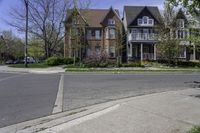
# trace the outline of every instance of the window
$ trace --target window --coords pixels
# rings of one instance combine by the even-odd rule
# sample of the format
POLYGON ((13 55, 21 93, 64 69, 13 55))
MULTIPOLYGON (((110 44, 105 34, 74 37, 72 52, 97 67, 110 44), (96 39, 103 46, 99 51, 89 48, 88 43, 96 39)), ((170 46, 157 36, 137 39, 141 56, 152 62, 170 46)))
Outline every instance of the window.
POLYGON ((178 30, 178 39, 184 39, 185 37, 185 31, 183 30, 178 30))
POLYGON ((149 17, 148 16, 144 16, 142 19, 138 19, 138 25, 154 25, 154 20, 153 19, 149 19, 149 17))
POLYGON ((143 19, 144 24, 148 24, 148 17, 144 16, 143 19))
POLYGON ((110 29, 110 33, 109 38, 111 39, 115 39, 115 29, 110 29))
POLYGON ((142 23, 142 19, 138 19, 138 25, 141 25, 142 23))
POLYGON ((184 28, 184 19, 178 19, 177 22, 178 27, 180 28, 184 28))
POLYGON ((113 58, 115 57, 115 47, 114 46, 110 46, 109 53, 110 57, 113 58))
POLYGON ((180 58, 186 58, 186 47, 181 47, 180 50, 180 58))
POLYGON ((92 51, 91 53, 91 47, 89 45, 87 48, 87 56, 91 56, 92 51))
POLYGON ((149 24, 152 25, 153 25, 154 22, 153 19, 149 19, 149 24))
POLYGON ((99 46, 95 46, 95 50, 97 54, 100 54, 101 50, 101 47, 99 46))
POLYGON ((100 34, 100 30, 96 30, 95 33, 95 39, 100 39, 101 38, 100 34))
POLYGON ((72 28, 72 35, 75 36, 79 36, 79 32, 80 33, 78 28, 72 28))
POLYGON ((80 23, 79 22, 77 18, 73 18, 72 20, 72 24, 76 25, 80 23))
POLYGON ((87 30, 87 39, 91 39, 92 37, 92 30, 87 30))
POLYGON ((115 29, 107 29, 106 35, 106 39, 115 39, 115 29))
POLYGON ((115 25, 115 20, 113 19, 108 19, 108 25, 115 25))

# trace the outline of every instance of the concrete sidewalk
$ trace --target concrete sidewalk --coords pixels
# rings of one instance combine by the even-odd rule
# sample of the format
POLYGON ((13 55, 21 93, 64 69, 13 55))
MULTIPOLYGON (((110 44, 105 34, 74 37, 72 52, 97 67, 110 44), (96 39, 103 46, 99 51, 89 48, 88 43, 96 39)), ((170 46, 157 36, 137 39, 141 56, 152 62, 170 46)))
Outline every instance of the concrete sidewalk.
POLYGON ((83 108, 67 112, 65 112, 42 118, 13 125, 0 129, 0 133, 187 133, 193 125, 200 125, 200 89, 186 89, 188 90, 173 91, 154 94, 147 95, 124 99, 119 100, 83 108))
POLYGON ((61 73, 65 72, 65 69, 61 66, 54 67, 44 68, 15 68, 9 67, 5 65, 1 66, 0 67, 0 72, 8 72, 19 73, 23 72, 21 73, 30 73, 45 74, 50 74, 57 73, 61 73))
POLYGON ((117 106, 117 105, 110 109, 103 112, 102 111, 92 114, 83 117, 78 119, 73 120, 67 123, 62 124, 43 131, 40 133, 183 133, 188 131, 194 125, 200 125, 200 90, 196 89, 189 89, 187 90, 170 92, 166 92, 162 93, 149 95, 132 98, 127 101, 124 101, 117 106))

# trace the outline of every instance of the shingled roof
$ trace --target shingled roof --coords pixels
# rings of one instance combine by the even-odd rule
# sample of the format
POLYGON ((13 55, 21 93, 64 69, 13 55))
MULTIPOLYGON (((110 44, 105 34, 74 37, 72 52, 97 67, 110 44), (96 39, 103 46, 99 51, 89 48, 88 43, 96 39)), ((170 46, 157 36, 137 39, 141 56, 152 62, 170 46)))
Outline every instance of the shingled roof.
MULTIPOLYGON (((79 10, 80 14, 85 20, 87 24, 91 27, 102 27, 101 23, 109 12, 113 9, 111 8, 109 9, 81 9, 79 10)), ((114 10, 116 14, 116 16, 117 14, 119 18, 120 14, 119 16, 119 10, 114 10)), ((68 14, 67 17, 68 15, 67 19, 71 14, 71 10, 72 11, 71 9, 69 12, 68 10, 68 14)))
POLYGON ((126 6, 125 5, 124 10, 126 13, 127 25, 130 25, 142 11, 146 8, 147 8, 147 9, 154 17, 158 22, 161 22, 161 17, 158 7, 150 6, 126 6))

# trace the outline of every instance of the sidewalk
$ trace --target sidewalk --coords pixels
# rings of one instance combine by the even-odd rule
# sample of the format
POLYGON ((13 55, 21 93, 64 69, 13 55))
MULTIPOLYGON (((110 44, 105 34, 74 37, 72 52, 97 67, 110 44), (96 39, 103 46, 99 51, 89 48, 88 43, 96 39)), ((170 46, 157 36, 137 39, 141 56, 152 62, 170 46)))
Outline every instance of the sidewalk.
POLYGON ((19 73, 19 72, 26 73, 32 73, 43 74, 47 74, 60 73, 65 72, 65 69, 60 66, 56 67, 42 68, 15 68, 9 67, 5 65, 4 66, 0 66, 0 72, 12 72, 16 73, 14 72, 19 73))
POLYGON ((200 125, 200 89, 189 89, 187 90, 173 91, 160 93, 141 96, 119 100, 83 108, 75 110, 52 115, 53 116, 49 116, 13 125, 0 129, 0 133, 187 133, 193 125, 200 125))
POLYGON ((99 112, 98 114, 92 114, 64 124, 47 129, 40 133, 102 133, 183 133, 188 131, 194 125, 200 125, 200 90, 188 90, 173 92, 167 92, 163 93, 137 97, 128 100, 130 101, 123 102, 117 106, 115 106, 109 110, 107 110, 107 113, 103 112, 99 112))

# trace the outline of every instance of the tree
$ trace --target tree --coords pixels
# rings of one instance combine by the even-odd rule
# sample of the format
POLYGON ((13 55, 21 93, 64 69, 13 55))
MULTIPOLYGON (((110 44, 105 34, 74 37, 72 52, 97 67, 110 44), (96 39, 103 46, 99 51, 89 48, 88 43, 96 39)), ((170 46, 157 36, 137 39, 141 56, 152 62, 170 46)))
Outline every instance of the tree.
POLYGON ((117 26, 116 29, 116 44, 117 58, 117 66, 119 67, 121 65, 122 61, 122 55, 125 44, 124 46, 125 43, 126 35, 122 30, 122 27, 121 26, 117 26))
POLYGON ((175 7, 168 4, 165 4, 164 15, 162 21, 163 19, 163 23, 159 26, 158 27, 158 33, 159 33, 158 37, 158 41, 157 46, 159 59, 160 58, 168 61, 169 64, 173 61, 178 59, 180 51, 180 41, 178 39, 177 40, 175 35, 176 27, 176 14, 174 8, 175 7))
POLYGON ((198 15, 199 17, 200 13, 200 1, 198 0, 166 0, 171 4, 172 4, 176 6, 180 5, 184 7, 191 13, 194 15, 198 15))
POLYGON ((29 46, 28 50, 29 56, 33 57, 37 60, 43 59, 45 51, 44 50, 43 45, 43 41, 42 40, 37 38, 38 37, 32 37, 29 41, 29 46))
POLYGON ((16 35, 13 35, 12 31, 3 31, 2 34, 0 41, 0 60, 5 60, 3 61, 10 59, 16 59, 22 57, 23 57, 23 51, 24 51, 23 49, 24 45, 21 39, 16 37, 14 36, 16 35))
MULTIPOLYGON (((28 20, 29 24, 28 28, 28 32, 32 35, 33 35, 42 40, 43 40, 43 45, 45 53, 45 57, 47 58, 52 55, 52 54, 58 45, 63 41, 64 33, 64 24, 63 24, 66 14, 67 9, 70 7, 70 0, 29 0, 29 7, 28 12, 29 10, 28 20)), ((12 18, 13 16, 14 21, 8 22, 10 25, 16 28, 20 31, 25 32, 25 26, 24 28, 25 20, 25 16, 24 11, 23 11, 18 8, 14 8, 11 12, 12 18)))
POLYGON ((74 62, 74 66, 76 63, 76 59, 79 58, 82 60, 82 53, 85 47, 86 47, 86 43, 84 38, 85 36, 85 29, 86 23, 81 16, 82 14, 80 13, 87 14, 87 10, 85 10, 89 7, 90 1, 86 0, 83 3, 81 0, 81 2, 77 0, 73 0, 73 8, 70 10, 68 10, 68 16, 70 17, 67 21, 71 20, 69 21, 72 23, 67 23, 66 21, 66 35, 70 41, 71 38, 71 45, 72 53, 69 54, 72 55, 73 55, 74 62))
POLYGON ((188 37, 188 41, 192 42, 192 44, 196 47, 191 49, 194 49, 192 50, 200 51, 200 32, 199 28, 200 22, 200 1, 198 0, 166 0, 170 3, 168 4, 171 4, 175 6, 181 6, 181 7, 186 9, 190 14, 190 21, 189 19, 190 27, 190 36, 188 37), (195 26, 197 23, 197 27, 195 26))

